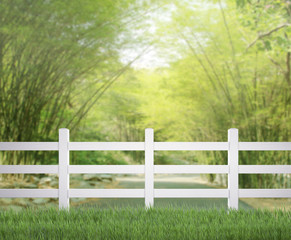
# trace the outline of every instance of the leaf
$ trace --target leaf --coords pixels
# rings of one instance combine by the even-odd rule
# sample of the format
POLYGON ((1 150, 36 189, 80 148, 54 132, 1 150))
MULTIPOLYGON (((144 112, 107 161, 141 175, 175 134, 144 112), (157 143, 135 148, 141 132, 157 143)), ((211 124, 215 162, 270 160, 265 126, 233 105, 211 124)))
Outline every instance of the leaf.
POLYGON ((271 42, 269 40, 265 40, 267 41, 264 41, 265 48, 269 51, 272 50, 271 42))

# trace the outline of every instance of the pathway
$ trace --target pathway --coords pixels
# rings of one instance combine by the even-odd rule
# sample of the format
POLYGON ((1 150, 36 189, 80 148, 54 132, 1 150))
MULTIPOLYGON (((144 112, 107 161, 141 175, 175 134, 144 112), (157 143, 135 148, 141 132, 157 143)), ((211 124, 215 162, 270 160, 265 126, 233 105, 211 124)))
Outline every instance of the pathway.
MULTIPOLYGON (((175 175, 164 175, 155 176, 155 181, 154 188, 183 189, 187 189, 204 188, 208 189, 215 188, 210 186, 204 181, 200 178, 199 174, 191 175, 187 174, 175 175)), ((154 200, 154 206, 159 207, 166 207, 171 205, 173 206, 189 208, 214 208, 212 207, 221 208, 227 208, 227 199, 215 198, 167 198, 164 199, 158 198, 154 200)), ((139 199, 135 198, 118 198, 116 199, 99 199, 98 201, 84 204, 81 206, 87 206, 91 207, 95 205, 102 208, 111 207, 123 207, 127 206, 136 207, 144 207, 144 199, 142 198, 139 199)), ((128 176, 126 177, 121 177, 117 178, 117 184, 112 188, 144 188, 144 176, 128 176)), ((241 201, 239 201, 239 209, 252 209, 252 207, 241 201)))

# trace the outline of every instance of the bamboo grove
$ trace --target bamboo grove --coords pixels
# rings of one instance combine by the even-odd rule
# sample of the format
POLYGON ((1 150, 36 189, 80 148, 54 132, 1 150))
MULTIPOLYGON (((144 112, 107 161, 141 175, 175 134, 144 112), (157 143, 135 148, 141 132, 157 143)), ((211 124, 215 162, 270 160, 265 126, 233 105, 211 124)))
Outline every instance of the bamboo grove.
MULTIPOLYGON (((1 141, 57 141, 57 128, 66 127, 72 129, 72 139, 78 141, 144 141, 144 128, 155 128, 155 141, 227 141, 226 130, 233 127, 238 128, 240 141, 268 142, 275 141, 290 141, 291 125, 291 2, 286 0, 249 0, 153 1, 87 1, 85 5, 76 1, 45 1, 30 3, 26 1, 5 1, 1 2, 0 53, 0 133, 1 141)), ((223 152, 186 152, 181 155, 170 152, 160 153, 156 152, 155 164, 227 164, 227 154, 223 152)), ((141 153, 77 153, 72 153, 71 160, 73 164, 124 164, 144 161, 141 153)), ((241 175, 239 181, 240 187, 249 188, 263 187, 268 188, 291 187, 290 174, 241 175)), ((291 153, 284 152, 240 152, 240 164, 291 164, 291 153)), ((57 161, 57 155, 45 156, 41 153, 14 156, 2 154, 2 164, 52 164, 57 161)), ((209 181, 218 181, 224 185, 228 184, 226 176, 207 175, 209 181)))

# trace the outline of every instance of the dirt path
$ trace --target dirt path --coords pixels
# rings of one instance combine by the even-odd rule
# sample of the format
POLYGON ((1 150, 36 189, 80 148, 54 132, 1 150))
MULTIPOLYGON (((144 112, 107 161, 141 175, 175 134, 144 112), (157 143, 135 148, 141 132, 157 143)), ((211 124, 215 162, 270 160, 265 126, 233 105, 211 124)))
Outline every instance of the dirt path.
MULTIPOLYGON (((188 175, 170 175, 162 174, 160 175, 155 175, 155 181, 154 186, 157 190, 159 188, 168 189, 174 188, 177 189, 202 189, 200 188, 208 189, 215 188, 209 185, 206 181, 201 178, 199 174, 188 175)), ((158 207, 162 207, 173 206, 189 208, 214 208, 212 207, 221 208, 227 208, 227 199, 215 198, 158 198, 154 200, 154 205, 158 207)), ((81 205, 90 207, 94 206, 103 207, 105 208, 110 206, 119 207, 129 206, 134 207, 144 207, 144 198, 126 198, 110 199, 98 199, 98 201, 89 201, 81 205)), ((128 188, 137 189, 144 188, 144 175, 136 175, 134 176, 118 177, 112 186, 108 186, 108 188, 128 188)), ((245 209, 251 209, 252 207, 245 203, 240 201, 239 203, 239 207, 245 209)))
MULTIPOLYGON (((195 174, 189 175, 190 174, 185 175, 181 174, 180 175, 176 174, 174 176, 171 174, 155 174, 154 181, 157 182, 168 182, 187 183, 194 183, 192 182, 203 184, 207 184, 207 181, 202 179, 199 174, 195 174)), ((144 182, 144 175, 140 174, 142 175, 128 176, 124 177, 120 177, 116 178, 116 181, 121 182, 125 181, 128 182, 144 182)))

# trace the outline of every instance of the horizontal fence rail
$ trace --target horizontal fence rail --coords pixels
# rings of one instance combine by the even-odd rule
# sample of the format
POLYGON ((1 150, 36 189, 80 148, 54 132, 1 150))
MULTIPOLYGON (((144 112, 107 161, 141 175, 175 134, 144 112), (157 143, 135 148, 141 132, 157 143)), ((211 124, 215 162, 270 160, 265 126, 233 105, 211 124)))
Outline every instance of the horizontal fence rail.
POLYGON ((59 198, 59 208, 69 209, 69 198, 144 198, 146 207, 154 206, 154 198, 228 198, 228 208, 238 209, 238 202, 239 198, 291 198, 291 189, 238 189, 238 174, 291 174, 291 165, 238 165, 238 151, 291 151, 291 142, 238 142, 238 129, 229 129, 228 134, 228 142, 154 142, 154 134, 153 129, 145 129, 145 142, 69 142, 69 129, 59 129, 59 142, 0 142, 0 151, 59 151, 59 165, 0 165, 0 174, 17 173, 31 174, 42 173, 59 174, 59 189, 0 189, 0 197, 5 198, 59 198), (85 173, 90 174, 101 174, 105 173, 114 174, 145 174, 145 189, 69 189, 69 174, 83 174, 85 173), (154 174, 211 174, 228 174, 228 189, 154 189, 154 174), (69 151, 145 151, 145 165, 69 165, 69 151), (154 151, 228 151, 228 165, 154 165, 154 151))
POLYGON ((291 173, 291 165, 239 165, 239 173, 242 174, 276 174, 291 173))
POLYGON ((35 174, 45 173, 50 174, 58 174, 59 171, 58 170, 59 166, 57 165, 0 165, 0 172, 1 174, 16 173, 35 174))
POLYGON ((208 150, 215 151, 227 151, 228 149, 228 142, 155 142, 154 145, 154 150, 161 151, 210 151, 208 150))
POLYGON ((0 147, 0 151, 58 151, 59 149, 58 142, 1 142, 0 147))
MULTIPOLYGON (((70 142, 68 147, 70 151, 145 151, 144 142, 70 142)), ((229 151, 229 142, 154 142, 154 150, 157 151, 229 151)), ((0 151, 56 151, 60 150, 58 146, 59 142, 0 142, 0 151)), ((291 151, 291 142, 239 142, 239 151, 291 151)))
POLYGON ((291 198, 291 189, 239 189, 239 197, 242 198, 291 198))
POLYGON ((1 189, 0 191, 0 195, 1 197, 10 198, 58 198, 59 196, 59 190, 57 189, 1 189))
POLYGON ((244 151, 291 151, 291 143, 289 142, 239 142, 239 149, 237 150, 244 151))

